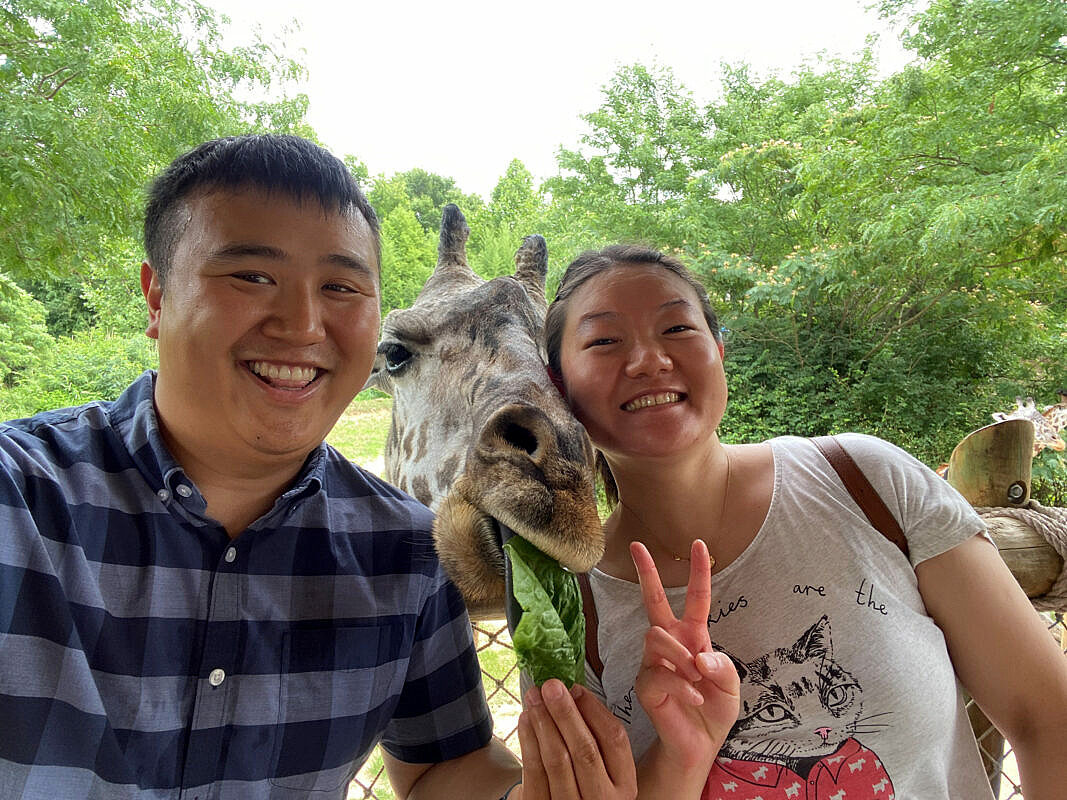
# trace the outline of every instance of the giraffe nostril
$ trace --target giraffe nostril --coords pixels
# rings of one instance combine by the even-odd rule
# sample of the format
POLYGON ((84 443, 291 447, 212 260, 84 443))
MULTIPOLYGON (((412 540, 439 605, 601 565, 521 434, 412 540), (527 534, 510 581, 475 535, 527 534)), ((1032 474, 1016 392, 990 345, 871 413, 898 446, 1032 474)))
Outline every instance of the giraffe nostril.
POLYGON ((496 411, 486 423, 479 438, 482 457, 494 461, 500 458, 510 461, 515 459, 538 462, 545 457, 551 457, 544 445, 552 439, 551 423, 541 410, 524 404, 510 404, 496 411))
POLYGON ((501 432, 502 437, 510 446, 523 451, 532 456, 536 451, 538 447, 538 440, 535 434, 527 428, 519 424, 511 422, 506 424, 501 432))

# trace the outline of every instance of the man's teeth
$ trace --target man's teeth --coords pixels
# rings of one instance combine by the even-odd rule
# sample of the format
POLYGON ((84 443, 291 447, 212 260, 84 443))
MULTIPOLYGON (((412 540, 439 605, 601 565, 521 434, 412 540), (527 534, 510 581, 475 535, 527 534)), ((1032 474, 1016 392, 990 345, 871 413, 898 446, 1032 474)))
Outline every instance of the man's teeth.
POLYGON ((678 402, 681 398, 680 394, 673 392, 667 392, 658 394, 642 396, 624 405, 623 409, 627 411, 633 411, 644 408, 660 405, 678 402))
POLYGON ((252 361, 249 365, 252 372, 271 381, 305 384, 309 383, 316 377, 317 369, 313 367, 280 365, 259 361, 252 361))

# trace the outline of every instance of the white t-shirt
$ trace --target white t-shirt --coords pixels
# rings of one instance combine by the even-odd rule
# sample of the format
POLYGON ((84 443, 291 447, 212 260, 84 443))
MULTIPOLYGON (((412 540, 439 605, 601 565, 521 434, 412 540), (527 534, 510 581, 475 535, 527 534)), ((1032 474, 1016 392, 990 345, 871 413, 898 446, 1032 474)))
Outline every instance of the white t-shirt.
MULTIPOLYGON (((798 798, 977 800, 992 798, 942 633, 924 609, 913 566, 985 531, 980 517, 948 484, 904 451, 875 437, 845 433, 838 438, 868 478, 907 535, 911 561, 869 523, 828 462, 807 438, 785 437, 771 440, 775 469, 774 491, 766 520, 751 544, 736 560, 714 575, 709 631, 713 643, 732 657, 742 678, 741 713, 709 779, 704 798, 798 798)), ((633 690, 648 625, 638 585, 592 570, 590 581, 599 618, 598 645, 604 668, 602 684, 587 663, 588 684, 627 727, 635 757, 641 757, 656 735, 633 690)), ((676 615, 684 608, 685 587, 666 589, 676 615)))

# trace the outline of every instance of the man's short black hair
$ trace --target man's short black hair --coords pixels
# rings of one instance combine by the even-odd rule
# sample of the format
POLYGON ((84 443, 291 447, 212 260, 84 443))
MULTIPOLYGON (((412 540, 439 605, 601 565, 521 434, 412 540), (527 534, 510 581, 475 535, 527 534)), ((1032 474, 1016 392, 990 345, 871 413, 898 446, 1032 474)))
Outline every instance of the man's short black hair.
POLYGON ((379 267, 381 251, 379 220, 351 172, 341 160, 313 142, 294 135, 251 134, 216 139, 205 143, 177 158, 149 187, 144 224, 144 244, 148 260, 164 286, 176 245, 184 229, 185 222, 179 213, 184 200, 198 190, 223 190, 257 189, 269 194, 277 192, 298 201, 317 200, 326 212, 347 213, 354 207, 366 220, 374 237, 379 267))

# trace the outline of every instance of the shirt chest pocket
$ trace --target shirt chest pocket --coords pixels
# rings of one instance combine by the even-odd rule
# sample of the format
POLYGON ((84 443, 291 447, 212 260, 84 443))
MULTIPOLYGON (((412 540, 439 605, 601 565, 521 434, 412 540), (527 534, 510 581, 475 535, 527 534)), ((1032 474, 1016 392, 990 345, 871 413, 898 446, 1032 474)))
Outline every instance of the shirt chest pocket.
POLYGON ((279 724, 276 729, 272 760, 272 784, 297 791, 335 791, 351 779, 357 762, 367 757, 389 720, 403 684, 410 644, 400 623, 292 629, 283 636, 279 681, 279 724))

